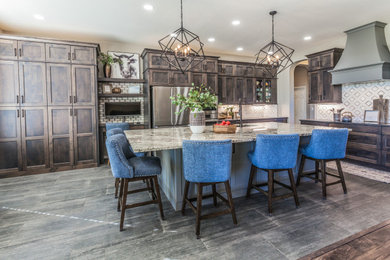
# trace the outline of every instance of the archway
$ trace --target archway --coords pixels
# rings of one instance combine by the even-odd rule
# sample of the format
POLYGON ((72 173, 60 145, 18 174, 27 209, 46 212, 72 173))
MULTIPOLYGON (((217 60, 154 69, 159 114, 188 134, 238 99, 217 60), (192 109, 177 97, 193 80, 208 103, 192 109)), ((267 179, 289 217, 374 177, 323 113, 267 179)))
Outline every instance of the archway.
POLYGON ((307 119, 308 117, 308 70, 307 65, 303 64, 299 64, 299 65, 295 67, 294 74, 294 122, 296 123, 300 123, 299 119, 307 119))

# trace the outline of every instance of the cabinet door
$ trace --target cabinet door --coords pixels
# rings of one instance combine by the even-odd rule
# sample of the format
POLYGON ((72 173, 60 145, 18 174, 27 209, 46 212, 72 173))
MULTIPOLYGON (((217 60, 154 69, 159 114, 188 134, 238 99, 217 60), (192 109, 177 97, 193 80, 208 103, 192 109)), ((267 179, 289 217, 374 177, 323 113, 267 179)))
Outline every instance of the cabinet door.
POLYGON ((254 102, 255 83, 255 79, 253 78, 248 78, 244 80, 246 80, 244 98, 245 104, 253 104, 254 102))
POLYGON ((47 87, 48 105, 71 105, 73 100, 72 89, 72 79, 71 66, 68 64, 58 64, 46 63, 47 74, 47 87))
POLYGON ((333 87, 331 84, 332 80, 331 75, 329 72, 325 71, 321 71, 320 75, 321 79, 320 78, 321 90, 321 101, 324 102, 333 102, 333 87))
POLYGON ((234 87, 234 98, 233 102, 238 104, 241 98, 242 103, 243 102, 245 101, 243 99, 244 97, 243 93, 247 90, 244 90, 244 82, 245 82, 244 78, 236 78, 236 81, 234 87))
POLYGON ((254 70, 254 73, 256 77, 263 78, 268 76, 268 72, 267 71, 264 67, 260 66, 256 66, 254 70))
POLYGON ((320 65, 322 69, 327 68, 332 68, 334 66, 333 61, 333 52, 325 54, 324 54, 320 56, 320 65))
POLYGON ((0 106, 11 106, 18 105, 19 101, 19 93, 18 72, 18 62, 14 61, 0 61, 0 106))
POLYGON ((57 167, 64 166, 73 166, 73 136, 72 127, 73 111, 71 106, 66 107, 48 107, 49 129, 49 138, 50 160, 50 166, 54 171, 57 167))
POLYGON ((23 169, 26 170, 40 168, 49 168, 48 138, 47 129, 47 107, 23 107, 21 110, 21 122, 23 165, 23 169))
POLYGON ((0 108, 0 172, 17 171, 22 169, 22 161, 20 131, 20 111, 18 107, 7 108, 3 107, 4 108, 0 108))
POLYGON ((224 77, 218 77, 218 102, 221 103, 226 103, 226 89, 224 85, 225 83, 224 77))
POLYGON ((223 67, 223 73, 226 75, 232 75, 230 76, 234 75, 235 71, 235 67, 237 67, 233 64, 224 64, 223 67))
POLYGON ((77 64, 86 64, 95 65, 96 63, 96 49, 92 47, 72 46, 71 47, 72 59, 72 63, 77 64))
POLYGON ((71 57, 71 49, 69 45, 59 44, 46 44, 46 61, 51 62, 70 63, 71 57))
POLYGON ((96 144, 96 124, 95 113, 96 115, 95 107, 74 107, 73 112, 73 131, 74 153, 74 165, 78 166, 77 165, 89 163, 97 163, 96 144))
POLYGON ((311 103, 317 103, 319 100, 320 91, 319 90, 320 85, 319 72, 309 72, 309 78, 310 94, 309 98, 311 103))
POLYGON ((203 71, 206 72, 213 73, 217 73, 218 71, 218 61, 216 60, 207 59, 203 61, 203 71))
POLYGON ((234 81, 235 81, 233 77, 225 77, 225 83, 224 85, 226 93, 226 103, 229 104, 233 104, 235 102, 234 87, 234 81))
POLYGON ((170 65, 169 64, 166 60, 161 57, 161 54, 153 54, 153 53, 148 55, 149 61, 149 68, 165 69, 169 69, 170 65))
POLYGON ((183 73, 178 71, 179 72, 172 72, 172 81, 175 87, 176 86, 185 86, 190 85, 190 74, 187 72, 183 73))
POLYGON ((19 56, 19 60, 28 61, 36 61, 41 62, 45 61, 45 44, 43 43, 38 42, 22 41, 18 41, 19 56))
POLYGON ((170 73, 169 71, 162 71, 154 70, 150 70, 150 85, 155 85, 153 86, 161 85, 166 86, 171 84, 170 73))
POLYGON ((196 86, 201 86, 199 85, 204 84, 203 75, 203 73, 192 73, 192 78, 191 83, 192 83, 196 86))
POLYGON ((272 79, 270 80, 271 82, 271 104, 277 104, 277 79, 272 79))
POLYGON ((17 45, 17 41, 11 40, 0 39, 0 59, 13 60, 17 60, 18 56, 17 45))
POLYGON ((214 94, 218 94, 218 85, 217 87, 218 79, 218 75, 216 74, 212 74, 208 73, 206 74, 205 75, 206 79, 205 82, 206 86, 210 87, 213 90, 214 94))
POLYGON ((198 72, 202 72, 203 70, 203 63, 201 59, 194 59, 194 60, 191 65, 191 71, 198 72))
POLYGON ((311 70, 315 70, 320 69, 321 65, 321 63, 320 56, 316 56, 318 57, 312 57, 308 59, 309 67, 310 72, 311 70))
POLYGON ((46 68, 45 63, 33 62, 19 62, 19 68, 20 90, 20 103, 25 106, 41 106, 47 104, 46 83, 46 68))
POLYGON ((95 105, 95 91, 96 87, 95 76, 95 66, 79 65, 72 65, 72 83, 73 103, 79 105, 95 105))
POLYGON ((244 76, 245 72, 245 65, 236 65, 235 74, 237 76, 242 76, 240 77, 244 76))

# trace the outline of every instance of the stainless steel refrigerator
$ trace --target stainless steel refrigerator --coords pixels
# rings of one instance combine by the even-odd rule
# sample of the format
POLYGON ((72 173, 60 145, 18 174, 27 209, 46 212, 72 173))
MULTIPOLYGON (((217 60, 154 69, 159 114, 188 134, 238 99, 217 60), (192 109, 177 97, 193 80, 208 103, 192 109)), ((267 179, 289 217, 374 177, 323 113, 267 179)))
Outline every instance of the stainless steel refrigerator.
POLYGON ((172 104, 170 97, 175 95, 180 94, 187 96, 190 89, 190 87, 172 87, 156 86, 152 86, 152 128, 160 127, 177 126, 189 125, 189 112, 190 111, 186 110, 178 115, 177 116, 176 112, 180 111, 181 107, 172 104))

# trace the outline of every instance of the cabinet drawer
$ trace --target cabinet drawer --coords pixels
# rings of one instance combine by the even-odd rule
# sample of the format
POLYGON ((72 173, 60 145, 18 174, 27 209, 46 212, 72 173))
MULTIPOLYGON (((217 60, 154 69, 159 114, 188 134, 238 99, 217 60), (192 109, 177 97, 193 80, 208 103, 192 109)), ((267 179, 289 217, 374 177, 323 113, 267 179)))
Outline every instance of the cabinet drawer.
POLYGON ((381 132, 380 133, 380 128, 379 126, 375 126, 357 125, 352 124, 334 123, 330 123, 329 126, 332 127, 343 128, 347 128, 352 129, 352 132, 360 132, 365 133, 378 134, 378 136, 381 132))
POLYGON ((50 62, 70 63, 71 57, 71 49, 69 45, 57 44, 46 44, 46 60, 50 62))
POLYGON ((382 150, 389 151, 390 151, 390 135, 382 135, 382 150))
POLYGON ((348 145, 346 153, 347 153, 346 158, 359 161, 376 164, 379 164, 381 160, 381 151, 379 150, 366 150, 361 148, 361 147, 348 145))
POLYGON ((348 140, 348 144, 351 144, 362 145, 367 148, 374 149, 381 149, 381 136, 376 134, 363 133, 359 132, 353 132, 353 131, 349 133, 348 140))

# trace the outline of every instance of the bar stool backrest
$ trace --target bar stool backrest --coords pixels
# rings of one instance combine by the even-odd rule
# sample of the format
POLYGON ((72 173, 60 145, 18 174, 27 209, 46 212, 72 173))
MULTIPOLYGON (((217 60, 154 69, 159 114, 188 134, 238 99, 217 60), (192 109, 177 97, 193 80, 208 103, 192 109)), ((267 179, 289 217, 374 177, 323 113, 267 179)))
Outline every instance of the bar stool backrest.
POLYGON ((232 140, 212 141, 203 141, 183 140, 183 160, 184 176, 187 181, 192 182, 206 183, 213 182, 226 182, 230 177, 231 172, 232 148, 232 140))
POLYGON ((108 130, 115 128, 119 128, 123 130, 123 131, 128 130, 130 130, 130 124, 128 123, 106 123, 106 131, 110 131, 108 130))
POLYGON ((266 135, 260 134, 256 136, 256 144, 254 152, 252 158, 252 163, 257 167, 261 169, 287 169, 294 168, 296 165, 299 143, 299 134, 279 135, 266 135))
POLYGON ((109 130, 106 133, 107 138, 113 135, 118 134, 123 134, 124 136, 124 130, 120 128, 113 128, 109 130))
POLYGON ((345 158, 346 148, 348 137, 348 129, 344 128, 340 129, 313 129, 309 145, 305 149, 305 154, 309 157, 326 160, 327 159, 340 159, 345 158))
POLYGON ((129 159, 135 156, 130 149, 129 144, 126 138, 123 134, 117 134, 111 136, 107 138, 106 142, 106 146, 111 168, 112 173, 115 178, 132 178, 134 175, 133 167, 129 163, 129 159))

